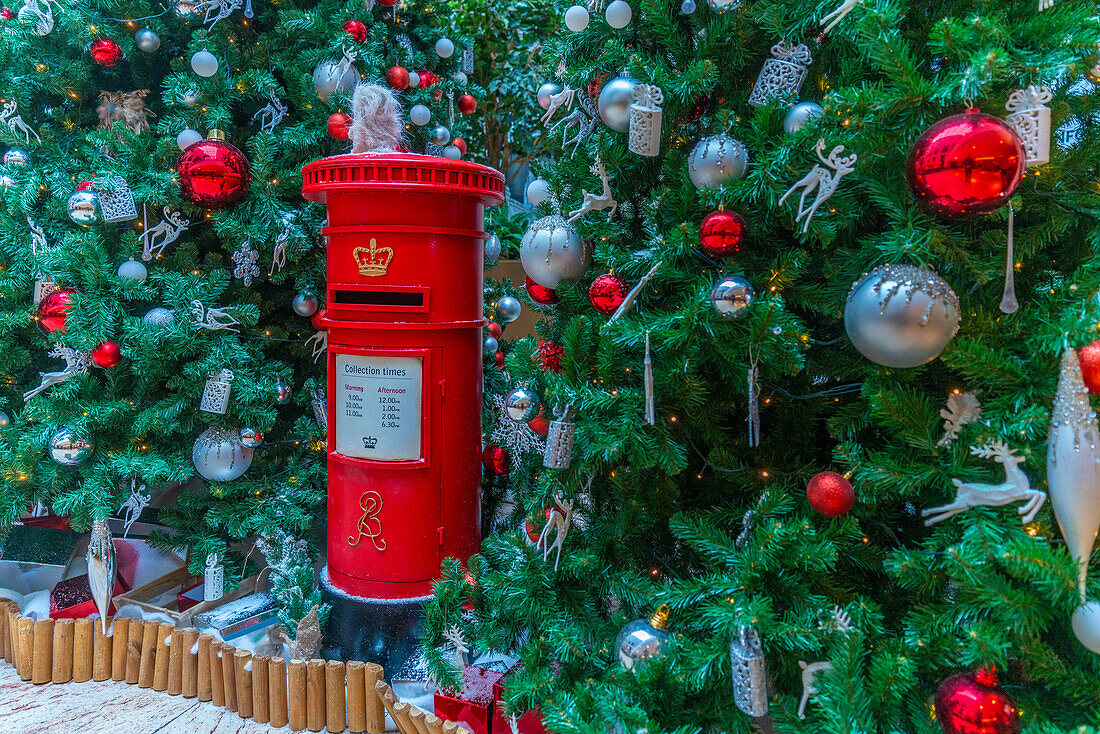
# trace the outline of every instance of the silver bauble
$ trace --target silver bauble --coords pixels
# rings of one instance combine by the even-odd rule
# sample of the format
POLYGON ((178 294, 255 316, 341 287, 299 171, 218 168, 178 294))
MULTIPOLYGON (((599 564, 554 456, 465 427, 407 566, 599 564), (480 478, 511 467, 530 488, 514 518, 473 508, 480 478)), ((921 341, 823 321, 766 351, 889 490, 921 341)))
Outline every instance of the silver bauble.
POLYGON ((468 78, 466 73, 462 71, 457 71, 451 75, 451 79, 461 86, 464 86, 468 84, 468 78))
POLYGON ((431 138, 433 142, 440 146, 446 145, 450 140, 450 133, 447 127, 439 125, 432 130, 431 138))
POLYGON ((158 34, 151 29, 146 27, 136 32, 134 38, 136 46, 141 50, 148 53, 152 53, 158 50, 161 44, 161 41, 158 34))
POLYGON ((754 292, 750 283, 743 278, 736 276, 729 276, 718 282, 713 288, 710 294, 710 299, 713 306, 720 315, 728 319, 736 319, 742 317, 752 304, 754 297, 754 292))
POLYGON ((444 38, 440 38, 435 44, 435 53, 441 58, 448 58, 452 56, 455 50, 454 44, 450 39, 444 38))
POLYGON ((789 111, 785 117, 783 125, 785 133, 789 135, 795 134, 813 119, 823 114, 823 108, 817 103, 810 101, 805 101, 797 104, 789 111))
POLYGON ((548 109, 550 105, 550 97, 563 91, 559 84, 552 82, 547 82, 540 86, 537 92, 537 103, 544 109, 548 109))
POLYGON ((627 670, 643 666, 647 663, 660 657, 664 654, 671 636, 666 630, 668 614, 668 608, 664 605, 648 619, 638 619, 629 623, 620 631, 615 643, 615 651, 618 660, 627 670))
POLYGON ((493 354, 499 349, 499 341, 495 338, 491 336, 486 336, 483 342, 483 352, 488 355, 493 354))
POLYGON ((342 70, 337 62, 331 60, 322 63, 315 67, 313 74, 313 81, 315 92, 320 99, 327 102, 332 94, 351 91, 360 80, 358 72, 352 67, 342 70))
POLYGON ((1077 608, 1071 618, 1071 627, 1079 642, 1094 653, 1100 654, 1100 602, 1090 601, 1077 608))
POLYGON ((540 401, 536 392, 526 387, 516 387, 505 397, 504 406, 505 413, 510 420, 517 423, 526 423, 534 419, 538 414, 540 406, 540 401))
POLYGON ((8 414, 4 411, 0 409, 0 429, 7 428, 10 424, 10 418, 8 414))
POLYGON ((10 188, 16 184, 16 180, 12 177, 6 174, 0 174, 0 188, 10 188))
POLYGON ((75 438, 71 429, 63 428, 58 430, 50 437, 48 445, 48 453, 50 458, 57 463, 64 466, 78 466, 88 459, 94 450, 95 446, 94 440, 90 438, 75 438))
POLYGON ((236 432, 210 426, 196 439, 192 454, 192 460, 198 474, 209 481, 227 482, 239 478, 249 467, 253 459, 253 449, 243 445, 236 432))
POLYGON ((501 254, 502 246, 501 242, 497 234, 491 234, 485 243, 484 250, 484 259, 486 264, 490 266, 495 266, 501 254))
POLYGON ((190 61, 191 69, 198 75, 202 77, 210 77, 217 73, 219 66, 217 58, 211 53, 204 49, 193 54, 190 61))
POLYGON ((148 272, 146 267, 140 262, 131 258, 120 265, 117 271, 118 277, 128 280, 142 282, 147 278, 148 272))
POLYGON ((461 150, 457 147, 453 145, 446 145, 443 150, 443 157, 454 160, 460 159, 462 155, 461 150))
POLYGON ((504 296, 499 298, 496 304, 496 312, 498 320, 503 323, 510 323, 519 318, 522 308, 521 304, 515 297, 509 296, 504 296))
POLYGON ((149 325, 165 327, 170 326, 174 323, 174 312, 168 309, 160 307, 154 307, 147 312, 143 317, 143 323, 149 325))
POLYGON ((620 76, 607 81, 603 86, 598 97, 597 108, 601 119, 610 129, 621 132, 627 132, 629 128, 630 107, 634 100, 632 94, 637 81, 627 76, 620 76))
POLYGON ((624 0, 613 0, 607 6, 605 10, 605 19, 610 27, 617 29, 621 29, 625 27, 629 24, 632 17, 632 9, 628 3, 624 0))
POLYGON ((291 387, 281 376, 277 381, 275 388, 276 388, 276 403, 279 405, 286 405, 291 401, 292 395, 292 391, 291 387))
POLYGON ((708 5, 712 11, 719 13, 723 13, 731 10, 735 10, 741 8, 741 0, 707 0, 708 5))
POLYGON ((260 431, 248 426, 242 426, 239 430, 239 440, 242 446, 251 449, 259 445, 263 439, 263 435, 260 431))
POLYGON ((418 126, 426 125, 431 120, 431 113, 429 108, 422 104, 416 104, 410 109, 409 118, 412 123, 418 126))
POLYGON ((407 88, 410 90, 414 90, 419 88, 420 82, 420 77, 418 73, 414 71, 410 70, 408 71, 409 77, 409 83, 407 88))
POLYGON ((13 148, 8 150, 4 153, 2 161, 4 165, 19 166, 25 166, 29 164, 29 154, 22 150, 13 148))
POLYGON ((695 0, 683 0, 680 7, 680 11, 682 14, 689 15, 695 12, 697 8, 695 0))
POLYGON ((876 363, 895 368, 914 367, 936 359, 957 332, 960 318, 958 298, 946 282, 931 270, 911 265, 884 265, 872 271, 853 284, 845 306, 844 321, 848 337, 859 352, 876 363))
POLYGON ((292 299, 292 309, 300 316, 305 317, 309 317, 317 312, 319 305, 318 300, 314 295, 305 293, 299 293, 292 299))
POLYGON ((576 229, 559 215, 550 215, 532 223, 523 236, 520 249, 520 261, 527 276, 540 285, 547 288, 555 288, 562 279, 577 279, 584 275, 590 264, 590 254, 576 229))
POLYGON ((181 151, 186 149, 192 145, 204 139, 203 135, 197 131, 189 128, 186 128, 176 135, 176 139, 177 145, 181 151))
POLYGON ((697 189, 714 188, 721 186, 724 182, 740 179, 746 172, 748 156, 745 146, 739 141, 725 134, 719 134, 701 139, 693 148, 688 159, 689 178, 697 189))
POLYGON ((181 95, 180 101, 188 108, 194 108, 201 100, 201 96, 200 92, 194 89, 189 89, 184 91, 181 95))
POLYGON ((68 214, 73 222, 83 226, 89 226, 98 220, 98 197, 95 192, 88 190, 74 192, 69 198, 67 204, 68 214))
POLYGON ((525 193, 529 203, 534 207, 548 200, 550 196, 550 191, 549 182, 544 179, 539 178, 531 181, 526 188, 525 193))
POLYGON ((587 8, 582 5, 573 5, 566 10, 564 17, 564 22, 567 28, 574 32, 579 32, 585 29, 589 23, 590 19, 590 15, 587 8))

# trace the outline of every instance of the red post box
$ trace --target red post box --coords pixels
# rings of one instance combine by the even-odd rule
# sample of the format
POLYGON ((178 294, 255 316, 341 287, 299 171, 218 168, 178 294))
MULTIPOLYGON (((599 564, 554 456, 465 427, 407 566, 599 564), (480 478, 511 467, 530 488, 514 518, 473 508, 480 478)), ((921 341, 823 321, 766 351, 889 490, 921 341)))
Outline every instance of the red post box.
POLYGON ((328 489, 328 567, 321 580, 344 595, 391 604, 428 596, 444 557, 468 558, 480 545, 480 448, 481 434, 484 208, 503 202, 503 174, 473 163, 419 155, 391 153, 334 156, 313 162, 303 168, 303 196, 327 204, 327 269, 326 308, 315 321, 327 331, 328 489))

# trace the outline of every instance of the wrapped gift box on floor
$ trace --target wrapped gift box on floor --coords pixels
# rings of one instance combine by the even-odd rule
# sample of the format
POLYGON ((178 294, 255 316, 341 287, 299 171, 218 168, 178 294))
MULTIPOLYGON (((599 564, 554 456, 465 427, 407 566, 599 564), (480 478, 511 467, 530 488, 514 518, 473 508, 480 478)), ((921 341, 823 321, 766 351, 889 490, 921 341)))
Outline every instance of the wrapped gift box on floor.
POLYGON ((268 593, 259 592, 229 601, 212 610, 196 614, 192 618, 192 625, 201 630, 213 630, 218 632, 223 640, 228 641, 238 638, 275 623, 278 619, 278 605, 268 593))
MULTIPOLYGON (((61 581, 56 584, 50 594, 50 617, 55 619, 62 618, 83 618, 99 613, 92 597, 87 573, 61 581)), ((124 592, 124 586, 120 578, 116 576, 113 596, 124 592)), ((115 610, 113 604, 108 604, 108 615, 113 615, 115 610)))
MULTIPOLYGON (((435 692, 434 714, 442 719, 465 725, 474 734, 490 734, 495 698, 494 687, 505 674, 476 666, 468 665, 464 667, 464 686, 459 692, 442 689, 435 692)), ((505 734, 510 730, 504 729, 505 734)))
MULTIPOLYGON (((492 734, 508 734, 512 731, 502 703, 504 691, 508 684, 508 680, 521 666, 517 665, 510 670, 498 681, 493 686, 494 707, 492 723, 492 734)), ((518 734, 547 734, 540 712, 537 708, 527 712, 516 721, 518 734)))
POLYGON ((71 531, 23 525, 13 525, 6 540, 0 546, 0 586, 22 594, 51 589, 69 573, 81 540, 81 534, 71 531))

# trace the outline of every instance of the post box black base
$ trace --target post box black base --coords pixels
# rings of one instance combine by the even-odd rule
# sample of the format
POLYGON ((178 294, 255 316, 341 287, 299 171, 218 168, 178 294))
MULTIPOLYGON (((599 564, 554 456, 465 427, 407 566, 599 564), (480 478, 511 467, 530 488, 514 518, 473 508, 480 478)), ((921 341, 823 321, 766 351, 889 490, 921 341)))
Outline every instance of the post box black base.
POLYGON ((354 660, 377 663, 383 666, 387 679, 401 669, 405 662, 416 654, 423 626, 423 604, 429 597, 394 600, 373 599, 351 596, 332 585, 329 579, 326 565, 319 577, 322 599, 332 607, 324 632, 322 654, 326 659, 354 660))

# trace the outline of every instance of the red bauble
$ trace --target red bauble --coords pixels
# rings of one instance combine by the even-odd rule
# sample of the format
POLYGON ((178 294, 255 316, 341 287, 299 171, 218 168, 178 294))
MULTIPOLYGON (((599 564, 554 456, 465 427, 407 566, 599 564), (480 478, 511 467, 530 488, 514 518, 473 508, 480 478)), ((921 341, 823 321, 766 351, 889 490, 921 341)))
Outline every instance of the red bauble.
POLYGON ((702 116, 709 106, 711 102, 711 96, 709 93, 704 95, 678 119, 681 124, 689 124, 697 121, 702 116))
POLYGON ((397 3, 397 0, 376 0, 376 4, 383 7, 391 7, 397 3))
POLYGON ((495 364, 495 368, 499 371, 503 371, 505 366, 505 355, 503 351, 498 350, 494 355, 495 364))
POLYGON ((242 152, 234 146, 223 140, 215 139, 205 139, 191 145, 181 154, 177 166, 182 196, 191 203, 210 209, 220 209, 232 205, 248 194, 250 183, 249 164, 242 152))
POLYGON ((561 371, 561 361, 564 354, 564 347, 549 341, 539 341, 538 355, 542 369, 546 372, 552 372, 556 373, 561 371))
POLYGON ((352 120, 350 116, 341 112, 336 112, 329 116, 327 123, 327 131, 332 138, 343 141, 349 139, 349 126, 352 120))
POLYGON ((546 416, 544 408, 540 408, 539 413, 532 420, 528 422, 528 427, 536 434, 542 436, 547 436, 549 429, 549 418, 546 416))
POLYGON ((921 135, 910 154, 907 167, 909 185, 919 200, 936 214, 951 217, 968 217, 990 213, 1008 202, 1021 180, 1026 162, 1025 153, 1018 137, 1001 119, 971 109, 964 113, 951 116, 936 123, 921 135))
POLYGON ((89 48, 90 53, 94 61, 98 64, 105 67, 113 67, 118 65, 121 61, 123 57, 122 51, 120 47, 115 41, 108 39, 99 39, 92 42, 89 48))
POLYGON ((544 287, 536 283, 527 277, 525 281, 525 287, 530 297, 537 303, 545 305, 557 304, 560 300, 554 289, 544 287))
POLYGON ((847 478, 837 472, 829 471, 823 471, 811 478, 806 489, 808 500, 815 511, 827 517, 835 517, 845 514, 850 511, 854 504, 855 497, 854 488, 847 478))
POLYGON ((82 181, 77 185, 76 190, 77 191, 94 190, 94 186, 93 182, 89 181, 82 181))
POLYGON ((1078 354, 1083 380, 1090 394, 1100 394, 1100 339, 1078 350, 1078 354))
POLYGON ((598 311, 606 315, 612 314, 622 304, 628 293, 627 283, 619 276, 610 273, 601 275, 594 279, 589 290, 589 302, 598 311))
POLYGON ((15 18, 17 16, 7 7, 3 7, 0 11, 0 16, 5 20, 10 20, 15 18))
POLYGON ((439 79, 437 75, 426 69, 420 69, 418 72, 420 82, 419 84, 420 88, 426 89, 436 84, 439 79))
POLYGON ((459 149, 461 155, 465 155, 467 151, 467 145, 465 141, 460 137, 456 137, 452 140, 452 144, 459 149))
POLYGON ((99 344, 90 354, 92 362, 97 366, 103 368, 110 368, 115 366, 119 363, 121 355, 121 351, 118 343, 107 341, 99 344))
POLYGON ((456 104, 459 111, 464 114, 471 114, 476 110, 477 106, 476 98, 469 94, 463 94, 457 98, 456 104))
POLYGON ((722 210, 712 212, 706 216, 700 226, 699 237, 702 248, 710 255, 714 257, 724 257, 740 252, 743 243, 745 224, 743 218, 735 212, 722 210))
POLYGON ((502 447, 493 445, 488 445, 484 450, 482 456, 482 464, 486 473, 492 476, 501 476, 507 474, 511 466, 510 458, 506 450, 502 447))
POLYGON ((592 78, 587 86, 588 95, 590 100, 597 100, 603 85, 610 76, 606 74, 599 74, 592 78))
POLYGON ((496 322, 491 321, 487 323, 486 328, 489 335, 490 336, 496 339, 500 338, 502 334, 502 326, 496 322))
POLYGON ((354 19, 349 19, 342 25, 342 29, 355 41, 361 43, 365 41, 367 36, 367 27, 361 22, 354 19))
POLYGON ((391 88, 399 91, 407 89, 410 81, 409 72, 404 67, 398 66, 393 66, 387 72, 386 77, 387 83, 391 88))
POLYGON ((983 669, 975 673, 956 674, 947 678, 940 686, 935 697, 935 715, 945 734, 1017 734, 1022 730, 1018 709, 1010 697, 999 687, 996 675, 992 670, 983 669))
POLYGON ((40 326, 44 332, 49 333, 53 332, 64 333, 66 328, 67 314, 72 306, 72 298, 77 290, 70 288, 61 288, 49 294, 38 304, 38 319, 40 326))

